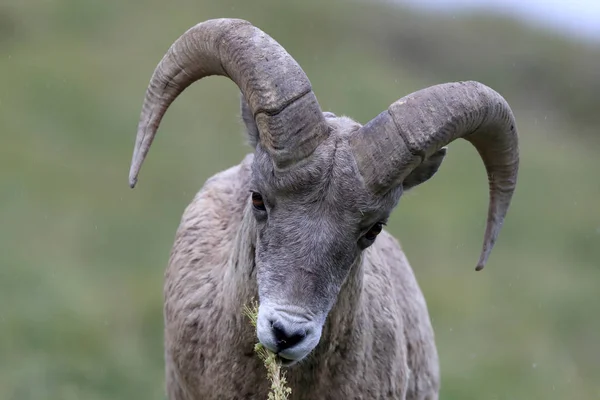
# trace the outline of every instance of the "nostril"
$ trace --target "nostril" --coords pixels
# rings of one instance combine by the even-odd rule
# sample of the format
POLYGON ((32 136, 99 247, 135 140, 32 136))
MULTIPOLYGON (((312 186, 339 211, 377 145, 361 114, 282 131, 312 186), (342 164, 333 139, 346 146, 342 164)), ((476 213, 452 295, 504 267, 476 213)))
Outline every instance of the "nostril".
POLYGON ((306 335, 306 331, 302 329, 298 330, 291 330, 287 329, 281 322, 277 321, 272 323, 272 329, 276 340, 277 346, 279 350, 283 350, 292 347, 300 342, 304 339, 306 335))

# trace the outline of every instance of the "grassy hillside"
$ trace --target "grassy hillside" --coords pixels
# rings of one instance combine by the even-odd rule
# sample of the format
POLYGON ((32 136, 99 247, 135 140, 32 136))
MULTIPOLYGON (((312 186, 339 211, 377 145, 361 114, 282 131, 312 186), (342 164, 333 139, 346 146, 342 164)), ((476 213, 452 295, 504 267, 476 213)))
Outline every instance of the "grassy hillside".
POLYGON ((513 106, 521 135, 522 165, 518 189, 501 236, 484 272, 474 273, 483 233, 487 200, 487 182, 481 162, 468 143, 453 143, 442 169, 432 181, 404 197, 388 227, 403 243, 429 304, 442 364, 442 399, 594 399, 600 397, 600 301, 600 223, 597 124, 599 50, 591 45, 572 42, 505 20, 479 16, 450 19, 418 14, 389 6, 337 1, 278 2, 273 0, 211 2, 180 0, 172 3, 150 0, 143 3, 91 0, 9 0, 0 7, 0 396, 7 400, 44 399, 163 399, 162 298, 163 273, 182 210, 207 177, 239 161, 247 151, 239 122, 237 87, 223 78, 209 78, 187 90, 167 113, 135 192, 128 188, 127 175, 142 98, 152 71, 172 41, 193 24, 217 16, 248 18, 283 44, 305 69, 323 108, 367 122, 401 96, 431 84, 460 79, 478 79, 502 93, 513 106))

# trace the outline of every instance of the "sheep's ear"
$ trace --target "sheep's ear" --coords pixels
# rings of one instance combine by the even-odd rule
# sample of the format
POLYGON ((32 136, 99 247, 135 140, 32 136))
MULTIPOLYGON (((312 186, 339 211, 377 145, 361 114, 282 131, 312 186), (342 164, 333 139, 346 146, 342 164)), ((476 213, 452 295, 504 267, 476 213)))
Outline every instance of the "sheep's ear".
POLYGON ((248 143, 252 148, 256 148, 256 146, 259 140, 259 132, 251 110, 243 95, 240 96, 241 110, 241 116, 246 128, 246 131, 248 139, 248 143))
POLYGON ((403 182, 403 187, 404 191, 408 190, 419 185, 433 177, 438 170, 447 152, 447 147, 443 147, 432 155, 408 175, 403 182))

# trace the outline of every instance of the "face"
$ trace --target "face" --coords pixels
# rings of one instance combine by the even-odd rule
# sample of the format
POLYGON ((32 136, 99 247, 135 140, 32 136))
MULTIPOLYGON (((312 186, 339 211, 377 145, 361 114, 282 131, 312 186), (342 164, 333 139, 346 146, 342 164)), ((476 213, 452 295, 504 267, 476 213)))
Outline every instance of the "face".
POLYGON ((257 325, 258 338, 263 345, 279 355, 284 364, 290 365, 306 357, 318 344, 323 326, 346 278, 362 251, 373 244, 403 192, 403 184, 382 196, 375 196, 364 186, 347 139, 360 125, 348 118, 337 118, 328 112, 326 118, 331 127, 331 134, 315 151, 309 159, 301 162, 285 172, 275 172, 270 157, 255 139, 256 150, 252 170, 251 191, 248 195, 248 201, 257 223, 258 235, 255 257, 260 303, 257 325))
POLYGON ((399 197, 402 188, 383 198, 374 198, 364 186, 346 138, 359 125, 349 120, 339 120, 328 115, 333 129, 328 139, 322 143, 309 159, 284 173, 275 173, 269 156, 257 143, 252 172, 251 192, 247 196, 259 229, 256 250, 256 262, 260 303, 257 332, 260 341, 283 359, 293 362, 304 358, 318 343, 325 320, 351 267, 362 251, 373 243, 399 197))

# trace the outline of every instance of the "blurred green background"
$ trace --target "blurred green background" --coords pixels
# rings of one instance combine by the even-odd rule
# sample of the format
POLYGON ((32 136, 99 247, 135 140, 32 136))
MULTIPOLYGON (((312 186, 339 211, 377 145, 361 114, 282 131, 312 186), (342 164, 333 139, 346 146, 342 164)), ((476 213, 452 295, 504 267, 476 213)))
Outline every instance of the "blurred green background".
POLYGON ((279 41, 307 71, 323 109, 351 116, 364 124, 403 95, 430 85, 455 80, 479 80, 499 91, 514 108, 521 137, 522 164, 518 188, 504 227, 485 271, 473 272, 481 244, 488 198, 486 174, 475 150, 466 141, 451 144, 446 162, 433 180, 404 197, 388 228, 402 242, 428 301, 441 361, 443 400, 550 399, 600 399, 600 181, 598 177, 600 80, 600 48, 597 42, 569 38, 510 19, 483 14, 437 14, 418 12, 396 5, 371 2, 318 1, 282 2, 274 0, 224 1, 7 0, 0 4, 0 400, 52 399, 163 399, 162 294, 163 274, 182 211, 209 176, 239 162, 247 151, 238 114, 238 88, 225 78, 209 78, 185 91, 167 113, 135 191, 128 189, 127 178, 137 122, 146 85, 156 65, 172 42, 189 27, 208 18, 237 17, 248 19, 279 41))

